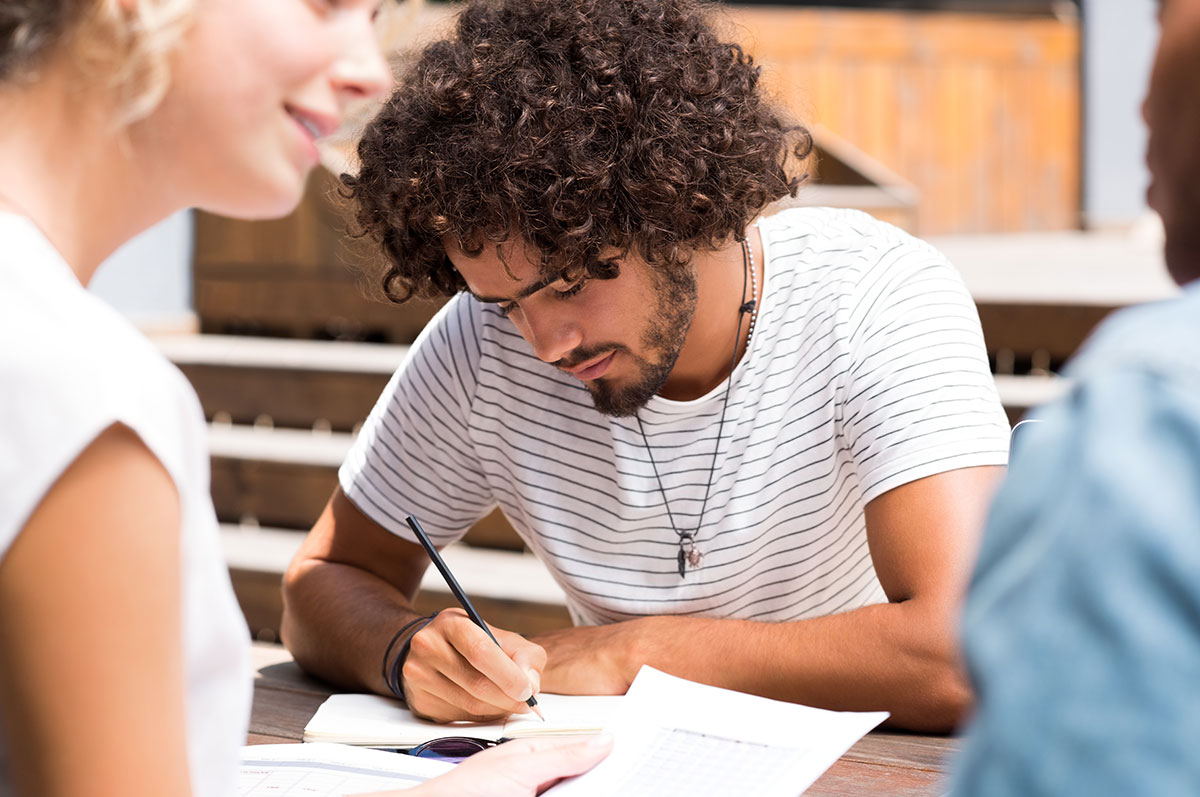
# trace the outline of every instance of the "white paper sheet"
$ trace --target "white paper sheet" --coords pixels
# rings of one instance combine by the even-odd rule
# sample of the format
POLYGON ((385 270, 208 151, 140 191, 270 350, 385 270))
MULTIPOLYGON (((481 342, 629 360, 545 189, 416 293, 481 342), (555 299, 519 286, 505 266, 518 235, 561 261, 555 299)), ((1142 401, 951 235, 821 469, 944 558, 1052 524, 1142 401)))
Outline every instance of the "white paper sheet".
POLYGON ((826 711, 693 683, 643 666, 608 729, 614 734, 614 752, 592 771, 549 790, 553 797, 724 797, 753 794, 757 797, 793 797, 807 788, 853 744, 888 716, 886 712, 860 713, 826 711))
POLYGON ((327 743, 258 745, 243 747, 236 794, 241 797, 330 797, 391 789, 410 788, 453 768, 453 764, 399 754, 327 743))
POLYGON ((305 728, 304 740, 314 742, 320 741, 369 746, 411 747, 434 738, 458 735, 496 740, 502 737, 519 737, 594 734, 607 724, 624 697, 619 696, 566 696, 543 693, 537 697, 546 722, 531 714, 514 715, 500 723, 455 723, 439 724, 417 719, 397 700, 377 695, 359 694, 338 694, 330 696, 318 709, 305 728))

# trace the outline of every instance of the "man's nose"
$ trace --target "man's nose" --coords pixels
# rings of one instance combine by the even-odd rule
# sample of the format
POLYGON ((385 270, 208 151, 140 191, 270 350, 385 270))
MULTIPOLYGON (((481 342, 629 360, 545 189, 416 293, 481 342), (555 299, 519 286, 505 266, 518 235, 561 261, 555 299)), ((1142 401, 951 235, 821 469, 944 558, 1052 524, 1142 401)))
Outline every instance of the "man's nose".
POLYGON ((537 357, 542 361, 553 364, 567 356, 582 343, 582 332, 578 324, 567 314, 551 312, 543 310, 525 313, 525 336, 537 357))

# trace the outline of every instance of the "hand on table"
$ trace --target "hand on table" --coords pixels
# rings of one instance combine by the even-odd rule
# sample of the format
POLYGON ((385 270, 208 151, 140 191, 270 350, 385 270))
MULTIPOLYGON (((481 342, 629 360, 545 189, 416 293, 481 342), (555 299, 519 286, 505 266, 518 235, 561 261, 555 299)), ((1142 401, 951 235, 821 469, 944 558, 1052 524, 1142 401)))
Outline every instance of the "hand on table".
POLYGON ((411 711, 417 716, 439 722, 459 720, 487 720, 530 711, 524 700, 540 691, 542 671, 546 663, 546 652, 538 645, 515 633, 492 628, 500 647, 460 609, 446 609, 414 636, 402 672, 405 697, 411 711))
POLYGON ((450 771, 412 789, 374 794, 369 797, 504 797, 530 797, 543 791, 564 778, 580 774, 590 769, 610 753, 614 741, 607 733, 581 740, 543 739, 538 740, 528 739, 511 741, 472 756, 450 771))

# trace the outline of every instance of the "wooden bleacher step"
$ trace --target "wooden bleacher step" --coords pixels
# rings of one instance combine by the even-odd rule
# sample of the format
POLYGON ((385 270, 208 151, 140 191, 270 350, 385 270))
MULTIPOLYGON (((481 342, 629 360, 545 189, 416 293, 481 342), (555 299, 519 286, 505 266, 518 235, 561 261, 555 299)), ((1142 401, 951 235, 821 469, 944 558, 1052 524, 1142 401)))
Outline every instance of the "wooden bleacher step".
MULTIPOLYGON (((226 523, 243 523, 306 530, 316 521, 337 484, 337 471, 353 443, 354 435, 340 432, 315 433, 307 430, 253 427, 215 423, 209 425, 209 442, 211 457, 211 491, 218 518, 226 523)), ((469 529, 465 539, 470 545, 521 551, 525 546, 497 509, 469 529)))
POLYGON ((195 388, 209 420, 220 416, 239 424, 252 424, 266 414, 273 426, 351 431, 363 421, 395 370, 407 356, 408 346, 399 345, 281 339, 206 334, 156 338, 160 350, 183 371, 195 388))
MULTIPOLYGON (((445 560, 485 617, 502 627, 525 635, 570 626, 564 592, 537 559, 531 553, 479 548, 459 543, 447 547, 443 553, 445 560)), ((221 524, 221 541, 236 593, 252 632, 257 638, 273 642, 277 636, 282 610, 280 582, 288 564, 299 548, 304 535, 293 530, 221 524)), ((435 569, 429 568, 423 578, 416 606, 422 613, 456 605, 456 601, 435 569)))

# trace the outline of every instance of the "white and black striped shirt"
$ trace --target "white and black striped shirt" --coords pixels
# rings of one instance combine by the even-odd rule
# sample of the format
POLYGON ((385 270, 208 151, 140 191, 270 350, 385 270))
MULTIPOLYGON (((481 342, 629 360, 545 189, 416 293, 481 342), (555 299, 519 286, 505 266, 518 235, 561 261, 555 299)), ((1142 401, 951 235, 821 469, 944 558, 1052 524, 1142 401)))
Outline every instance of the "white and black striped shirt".
MULTIPOLYGON (((731 376, 729 406, 703 524, 694 538, 704 560, 681 579, 677 569, 679 543, 635 419, 601 416, 581 382, 538 360, 511 323, 494 307, 460 294, 427 327, 371 414, 339 477, 345 493, 365 514, 393 533, 412 540, 403 517, 416 513, 438 545, 452 542, 497 504, 565 590, 576 623, 597 624, 657 613, 782 621, 829 614, 885 601, 868 552, 863 512, 866 502, 902 484, 951 469, 1006 463, 1008 427, 987 364, 977 313, 958 275, 935 249, 862 213, 829 209, 791 209, 760 221, 766 264, 761 309, 749 348, 731 376)), ((701 398, 683 403, 656 396, 639 412, 678 529, 695 530, 710 471, 726 383, 701 398)))

